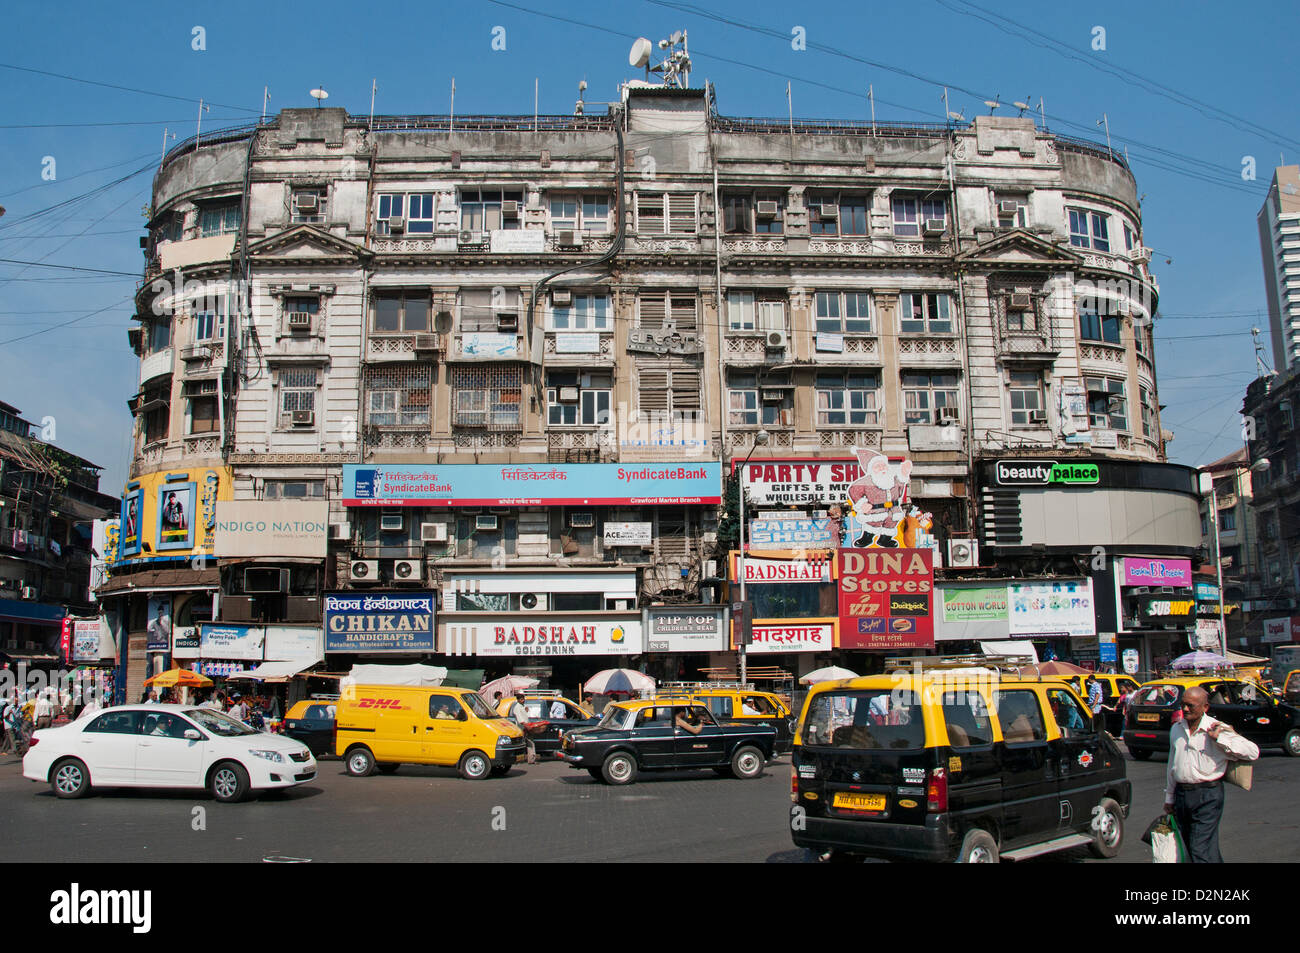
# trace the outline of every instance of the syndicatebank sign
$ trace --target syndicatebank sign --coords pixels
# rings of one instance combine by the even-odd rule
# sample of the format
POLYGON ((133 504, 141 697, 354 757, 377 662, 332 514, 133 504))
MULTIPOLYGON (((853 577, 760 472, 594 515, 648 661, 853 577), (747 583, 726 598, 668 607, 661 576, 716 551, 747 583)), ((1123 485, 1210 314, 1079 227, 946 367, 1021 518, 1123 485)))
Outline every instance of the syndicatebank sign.
POLYGON ((464 464, 375 466, 349 465, 344 466, 344 505, 433 506, 628 505, 715 504, 721 502, 721 464, 713 461, 689 464, 601 464, 545 465, 519 464, 479 465, 464 464))
POLYGON ((999 485, 1018 487, 1046 486, 1051 484, 1074 485, 1094 485, 1100 482, 1100 468, 1098 464, 1087 462, 1060 462, 1049 460, 1010 460, 996 462, 996 478, 999 485))

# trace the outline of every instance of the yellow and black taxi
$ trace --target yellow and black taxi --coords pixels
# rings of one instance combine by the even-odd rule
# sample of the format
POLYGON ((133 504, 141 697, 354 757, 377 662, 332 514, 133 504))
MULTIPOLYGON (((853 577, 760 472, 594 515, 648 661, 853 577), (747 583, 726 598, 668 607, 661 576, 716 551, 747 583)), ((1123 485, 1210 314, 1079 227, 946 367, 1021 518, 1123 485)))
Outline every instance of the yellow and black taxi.
POLYGON ((748 684, 670 683, 660 686, 655 697, 689 699, 705 706, 716 720, 750 724, 769 724, 776 729, 775 754, 782 755, 790 750, 796 720, 787 704, 776 694, 756 690, 748 684))
POLYGON ((1209 697, 1209 715, 1225 723, 1260 747, 1281 748, 1287 755, 1300 756, 1300 709, 1279 700, 1253 681, 1214 675, 1193 675, 1168 677, 1145 683, 1131 699, 1127 707, 1123 737, 1126 746, 1135 759, 1144 760, 1156 752, 1167 752, 1169 748, 1169 732, 1174 721, 1182 717, 1181 705, 1183 695, 1190 687, 1202 687, 1209 697))
POLYGON ((290 707, 281 725, 281 733, 305 744, 318 759, 324 755, 333 753, 337 706, 337 699, 311 699, 298 701, 290 707))
POLYGON ((1072 686, 1086 702, 1088 698, 1087 681, 1089 677, 1095 678, 1102 688, 1102 716, 1105 728, 1118 738, 1122 734, 1124 718, 1122 702, 1124 696, 1140 687, 1140 683, 1132 677, 1124 674, 1108 673, 1095 673, 1090 676, 1082 675, 1071 676, 1061 679, 1072 686))
MULTIPOLYGON (((537 726, 537 730, 530 735, 539 756, 549 756, 558 753, 562 733, 576 728, 596 725, 598 719, 593 712, 586 707, 556 692, 550 691, 525 691, 523 702, 529 723, 537 726)), ((495 709, 503 717, 509 717, 516 700, 514 696, 504 696, 495 709)))
POLYGON ((770 724, 747 724, 716 720, 705 706, 687 699, 655 699, 621 702, 608 705, 597 725, 564 732, 559 757, 572 767, 586 770, 593 778, 614 785, 632 784, 640 772, 712 768, 717 774, 744 779, 758 778, 774 751, 776 732, 770 724))
POLYGON ((827 859, 854 860, 864 857, 919 861, 995 862, 1017 860, 1087 845, 1097 857, 1114 857, 1120 848, 1132 793, 1121 751, 1074 690, 1056 679, 1000 679, 994 669, 935 669, 863 677, 818 685, 809 692, 795 734, 791 781, 791 830, 794 843, 827 859))

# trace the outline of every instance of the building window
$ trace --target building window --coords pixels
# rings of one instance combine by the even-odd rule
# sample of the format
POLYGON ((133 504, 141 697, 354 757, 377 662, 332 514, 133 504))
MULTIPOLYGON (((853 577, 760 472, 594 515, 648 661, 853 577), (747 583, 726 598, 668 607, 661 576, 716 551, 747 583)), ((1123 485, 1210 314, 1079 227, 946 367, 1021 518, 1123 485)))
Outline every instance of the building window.
POLYGON ((1139 394, 1142 432, 1144 437, 1151 438, 1154 432, 1154 416, 1150 391, 1144 386, 1139 386, 1139 394))
POLYGON ((479 233, 499 230, 515 230, 520 229, 524 205, 524 191, 496 188, 463 190, 460 194, 461 229, 479 233))
POLYGON ((810 233, 815 236, 822 235, 865 236, 869 234, 869 196, 865 193, 839 192, 819 192, 810 194, 808 200, 810 224, 810 233))
POLYGON ((285 328, 286 332, 296 330, 311 331, 315 328, 320 308, 320 299, 316 297, 289 297, 284 300, 285 328))
POLYGON ((694 418, 700 412, 700 369, 684 367, 638 368, 638 409, 645 413, 663 413, 694 418))
POLYGON ((293 426, 293 412, 311 412, 314 416, 316 391, 318 384, 318 370, 314 368, 284 368, 279 371, 278 379, 279 391, 279 427, 286 428, 293 426))
POLYGON ((916 373, 906 372, 902 376, 905 416, 905 424, 937 424, 960 419, 958 400, 958 375, 949 373, 916 373))
POLYGON ((149 352, 154 353, 167 349, 171 346, 171 319, 167 316, 149 324, 149 352))
POLYGON ((1035 371, 1012 371, 1010 375, 1010 393, 1012 425, 1018 427, 1045 426, 1044 403, 1041 373, 1035 371), (1040 419, 1035 420, 1035 415, 1039 415, 1040 419))
POLYGON ((610 297, 606 294, 572 294, 570 306, 560 307, 552 305, 550 330, 563 331, 568 330, 589 331, 593 330, 602 331, 610 329, 610 297))
POLYGON ((365 369, 366 424, 375 427, 427 427, 430 422, 431 398, 431 369, 426 365, 391 366, 372 366, 365 369))
POLYGON ((388 333, 425 332, 429 330, 430 298, 428 292, 397 292, 393 293, 376 293, 373 298, 373 331, 379 334, 388 333))
POLYGON ((586 374, 575 371, 548 371, 546 379, 546 395, 549 424, 563 426, 603 426, 609 423, 612 389, 612 375, 606 373, 586 374))
POLYGON ((325 480, 266 480, 263 487, 263 499, 271 500, 325 499, 325 480))
POLYGON ((785 198, 781 193, 725 192, 722 198, 723 230, 725 234, 782 234, 785 198))
POLYGON ((291 193, 291 223, 319 224, 326 222, 326 197, 327 193, 325 188, 318 188, 294 189, 291 193))
POLYGON ((1072 246, 1109 252, 1108 227, 1108 216, 1102 213, 1079 208, 1069 208, 1070 242, 1072 246))
POLYGON ((228 294, 222 292, 194 300, 192 305, 195 324, 194 340, 198 342, 224 339, 229 302, 228 294))
POLYGON ((1202 536, 1204 537, 1209 535, 1209 525, 1208 514, 1202 513, 1200 517, 1201 521, 1202 536))
POLYGON ((452 390, 455 395, 454 426, 499 431, 519 431, 521 423, 522 368, 511 365, 456 367, 452 368, 452 390))
POLYGON ((658 330, 663 328, 666 320, 670 317, 677 331, 698 331, 697 300, 693 294, 686 294, 679 292, 655 292, 641 293, 638 299, 638 327, 643 329, 658 330))
POLYGON ((1037 319, 1034 298, 1030 294, 1006 294, 1002 295, 1007 331, 1021 333, 1037 331, 1037 319), (1029 300, 1027 306, 1023 303, 1025 298, 1029 300))
POLYGON ((757 374, 730 374, 728 393, 728 421, 730 426, 757 426, 788 427, 793 426, 794 403, 793 392, 788 374, 770 377, 760 382, 757 374))
POLYGON ((641 234, 695 234, 698 230, 697 207, 697 193, 637 192, 637 231, 641 234))
POLYGON ((953 330, 950 296, 946 293, 925 293, 914 292, 900 294, 900 333, 909 334, 951 334, 953 330))
POLYGON ((241 213, 241 205, 238 202, 203 208, 199 214, 199 235, 204 238, 237 233, 240 227, 241 213))
POLYGON ((1015 227, 1028 228, 1028 196, 1022 193, 997 193, 995 201, 998 226, 1002 228, 1011 228, 1015 227))
POLYGON ((774 331, 785 330, 784 303, 778 300, 760 300, 756 292, 732 291, 727 293, 728 328, 733 331, 774 331))
POLYGON ((1078 308, 1080 327, 1081 340, 1102 342, 1117 345, 1121 344, 1120 330, 1121 318, 1118 313, 1113 313, 1108 301, 1100 304, 1092 303, 1085 306, 1081 301, 1078 308))
POLYGON ((459 296, 459 314, 458 327, 461 332, 516 332, 521 329, 520 316, 522 301, 520 293, 517 289, 501 289, 503 293, 494 294, 495 289, 481 288, 467 288, 461 290, 459 296))
POLYGON ((892 198, 893 234, 897 237, 920 237, 925 233, 931 231, 933 222, 941 222, 943 230, 947 230, 946 202, 942 199, 928 199, 917 196, 896 196, 892 198))
POLYGON ((879 378, 876 373, 837 372, 833 373, 819 373, 816 377, 816 422, 818 426, 878 425, 878 410, 879 378))
POLYGON ((219 427, 217 402, 218 398, 215 394, 191 397, 189 402, 190 416, 190 424, 189 433, 194 434, 215 433, 219 427))
POLYGON ((1133 231, 1127 223, 1123 224, 1123 232, 1126 252, 1132 252, 1135 245, 1135 236, 1133 231))
POLYGON ((573 230, 589 234, 607 234, 610 229, 610 209, 611 203, 608 194, 591 194, 569 193, 549 196, 550 227, 552 231, 573 230))
POLYGON ((1104 429, 1127 430, 1127 406, 1124 381, 1097 377, 1085 377, 1085 383, 1088 399, 1090 422, 1093 428, 1104 429))
POLYGON ((436 197, 433 193, 386 193, 378 196, 378 211, 375 230, 377 235, 393 235, 391 220, 395 218, 402 219, 402 228, 406 233, 423 234, 433 233, 435 229, 436 197))
POLYGON ((170 391, 170 379, 166 384, 147 389, 143 395, 143 405, 149 408, 143 414, 143 430, 145 443, 153 443, 167 439, 169 432, 170 406, 167 402, 170 391))
POLYGON ((824 333, 856 333, 867 334, 872 332, 871 297, 868 292, 817 292, 815 296, 815 309, 816 331, 824 333))
POLYGON ((1236 532, 1236 513, 1231 509, 1219 510, 1218 516, 1219 528, 1221 532, 1236 532))

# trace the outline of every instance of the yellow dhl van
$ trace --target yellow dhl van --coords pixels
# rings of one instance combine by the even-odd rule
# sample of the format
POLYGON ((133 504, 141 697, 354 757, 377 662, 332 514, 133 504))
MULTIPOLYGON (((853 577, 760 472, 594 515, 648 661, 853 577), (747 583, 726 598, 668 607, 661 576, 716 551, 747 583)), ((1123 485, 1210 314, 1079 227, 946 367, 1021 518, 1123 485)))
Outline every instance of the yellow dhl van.
POLYGON ((348 774, 363 778, 377 769, 382 773, 392 773, 401 763, 456 766, 464 779, 475 780, 507 773, 512 765, 527 755, 521 728, 494 713, 476 692, 463 688, 408 686, 355 686, 346 688, 337 703, 335 753, 344 759, 348 774))

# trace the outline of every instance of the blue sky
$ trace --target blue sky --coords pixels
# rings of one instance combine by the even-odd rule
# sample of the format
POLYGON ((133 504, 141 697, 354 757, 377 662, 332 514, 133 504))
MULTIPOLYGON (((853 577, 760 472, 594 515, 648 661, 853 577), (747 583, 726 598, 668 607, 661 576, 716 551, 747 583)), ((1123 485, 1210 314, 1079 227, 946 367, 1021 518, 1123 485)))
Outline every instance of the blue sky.
MULTIPOLYGON (((1042 100, 1052 131, 1105 141, 1097 122, 1105 113, 1116 149, 1127 145, 1143 202, 1145 235, 1162 291, 1156 334, 1160 397, 1173 461, 1194 466, 1238 448, 1240 399, 1256 370, 1250 326, 1268 330, 1256 217, 1275 164, 1300 161, 1300 131, 1294 126, 1294 37, 1300 34, 1300 6, 1276 4, 1250 9, 1168 2, 1073 5, 920 0, 908 4, 725 2, 696 6, 669 0, 412 3, 288 3, 48 4, 19 0, 6 6, 0 59, 0 257, 139 274, 148 172, 26 225, 18 220, 157 162, 165 127, 182 139, 195 133, 199 97, 215 105, 203 117, 204 130, 257 119, 267 85, 271 110, 313 104, 307 90, 324 85, 331 105, 367 113, 372 79, 378 79, 377 113, 446 113, 454 76, 457 113, 532 113, 534 79, 539 79, 542 113, 571 113, 579 80, 587 79, 587 102, 615 100, 632 38, 688 30, 695 86, 713 80, 724 115, 784 117, 789 81, 797 118, 868 118, 867 87, 873 85, 878 120, 942 121, 941 83, 950 85, 950 107, 970 117, 986 109, 983 98, 1042 100), (90 85, 28 71, 38 70, 161 95, 90 85), (1254 157, 1257 179, 1242 180, 1244 157, 1254 157), (807 49, 793 49, 794 27, 803 27, 807 49), (505 50, 491 49, 496 27, 504 27, 505 50), (194 27, 203 27, 206 50, 194 50, 194 27), (53 158, 54 181, 41 178, 53 158)), ((105 466, 105 490, 119 491, 130 457, 128 399, 135 391, 136 362, 125 341, 136 278, 0 264, 0 399, 19 406, 29 419, 55 417, 56 443, 105 466)))

